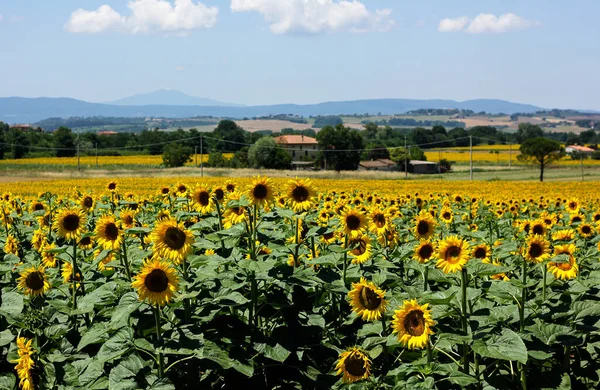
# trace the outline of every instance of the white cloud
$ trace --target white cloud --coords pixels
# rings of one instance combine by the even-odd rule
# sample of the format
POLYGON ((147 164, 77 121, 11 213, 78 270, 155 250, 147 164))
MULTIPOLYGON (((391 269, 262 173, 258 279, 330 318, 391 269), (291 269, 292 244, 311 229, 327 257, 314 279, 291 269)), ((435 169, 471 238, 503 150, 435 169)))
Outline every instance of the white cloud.
POLYGON ((185 69, 184 66, 179 65, 180 66, 178 66, 174 69, 177 71, 183 71, 185 69))
POLYGON ((195 3, 191 0, 175 0, 173 5, 170 0, 132 0, 127 4, 132 13, 128 16, 122 15, 107 5, 103 5, 94 11, 79 9, 73 12, 69 20, 65 25, 66 30, 73 33, 95 33, 111 31, 134 33, 157 31, 175 33, 181 35, 196 29, 213 27, 217 19, 218 11, 217 7, 209 7, 199 2, 195 3))
POLYGON ((514 14, 509 13, 499 16, 491 14, 485 14, 481 13, 472 20, 465 16, 451 19, 449 18, 444 19, 439 23, 438 30, 441 32, 458 32, 462 31, 473 34, 486 33, 502 33, 510 31, 526 29, 532 27, 536 27, 541 25, 540 21, 528 20, 514 14))
POLYGON ((438 30, 441 32, 453 32, 462 31, 466 26, 469 22, 469 18, 465 16, 461 17, 452 19, 448 18, 444 19, 439 23, 438 30))
POLYGON ((260 13, 270 25, 270 30, 276 34, 282 34, 305 33, 314 34, 337 31, 353 31, 357 32, 374 31, 384 31, 390 29, 395 22, 390 19, 391 9, 368 10, 364 4, 357 0, 235 0, 231 0, 231 11, 236 12, 244 12, 255 11, 260 13))

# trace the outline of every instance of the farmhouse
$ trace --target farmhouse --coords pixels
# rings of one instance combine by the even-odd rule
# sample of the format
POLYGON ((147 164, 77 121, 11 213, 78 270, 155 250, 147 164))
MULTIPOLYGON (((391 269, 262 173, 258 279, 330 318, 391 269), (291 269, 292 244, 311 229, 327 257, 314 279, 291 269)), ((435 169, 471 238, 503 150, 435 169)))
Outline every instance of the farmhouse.
POLYGON ((425 161, 417 160, 411 160, 409 163, 408 171, 415 174, 424 174, 439 173, 440 171, 439 164, 434 162, 425 161))
POLYGON ((318 142, 315 138, 302 135, 284 135, 275 138, 275 141, 288 151, 288 152, 292 157, 292 165, 311 165, 316 159, 318 151, 318 142))
POLYGON ((391 160, 387 159, 376 159, 378 160, 365 161, 361 161, 359 164, 358 170, 377 171, 391 171, 395 170, 397 166, 396 163, 391 160))
POLYGON ((570 155, 574 153, 579 153, 585 156, 591 155, 594 151, 594 150, 588 147, 575 145, 570 145, 565 148, 565 152, 570 155))
POLYGON ((19 130, 23 132, 41 132, 43 131, 39 128, 35 128, 31 125, 29 124, 17 124, 10 126, 10 129, 15 129, 19 130))

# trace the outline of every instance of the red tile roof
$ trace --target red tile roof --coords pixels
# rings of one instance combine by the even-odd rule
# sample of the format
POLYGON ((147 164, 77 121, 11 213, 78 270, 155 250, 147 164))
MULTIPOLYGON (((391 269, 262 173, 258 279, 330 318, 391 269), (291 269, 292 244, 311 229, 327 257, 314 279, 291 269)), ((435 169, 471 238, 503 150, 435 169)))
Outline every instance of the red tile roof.
POLYGON ((275 138, 275 141, 280 144, 297 145, 317 145, 318 141, 312 137, 301 135, 284 135, 275 138))

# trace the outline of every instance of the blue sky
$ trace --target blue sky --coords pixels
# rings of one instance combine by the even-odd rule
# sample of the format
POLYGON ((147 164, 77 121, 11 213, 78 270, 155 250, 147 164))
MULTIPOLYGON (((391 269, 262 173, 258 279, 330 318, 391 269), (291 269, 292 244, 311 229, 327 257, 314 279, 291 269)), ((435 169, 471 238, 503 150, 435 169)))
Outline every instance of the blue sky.
POLYGON ((443 98, 461 100, 480 98, 497 98, 547 107, 600 109, 600 70, 600 25, 597 21, 600 5, 597 0, 468 0, 201 0, 59 0, 0 0, 0 96, 63 96, 98 102, 113 100, 130 95, 165 88, 177 89, 192 95, 245 104, 304 103, 375 98, 443 98))

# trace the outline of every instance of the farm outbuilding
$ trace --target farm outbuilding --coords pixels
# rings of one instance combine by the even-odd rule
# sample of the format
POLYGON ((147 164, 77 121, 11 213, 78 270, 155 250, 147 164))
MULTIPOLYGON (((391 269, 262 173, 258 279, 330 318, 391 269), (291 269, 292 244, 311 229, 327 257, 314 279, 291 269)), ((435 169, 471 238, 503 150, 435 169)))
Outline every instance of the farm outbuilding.
POLYGON ((585 155, 591 155, 594 151, 595 150, 588 147, 575 145, 570 145, 565 148, 565 152, 570 155, 574 153, 579 153, 585 155))
POLYGON ((421 174, 432 174, 440 172, 439 164, 435 162, 424 161, 418 160, 411 160, 409 163, 409 167, 408 169, 410 173, 421 174))
POLYGON ((381 171, 391 171, 395 170, 397 166, 396 163, 391 160, 387 159, 376 159, 378 160, 362 161, 359 164, 358 170, 381 171))

